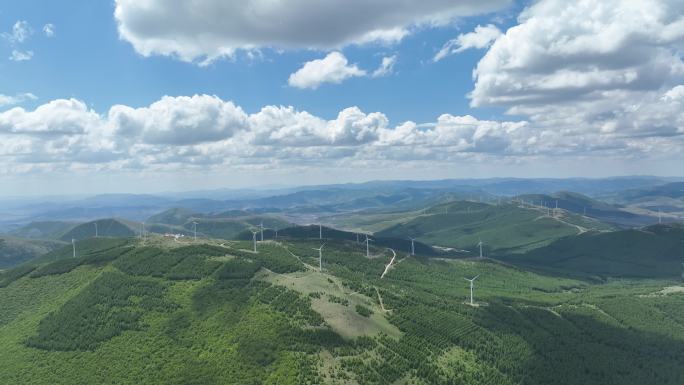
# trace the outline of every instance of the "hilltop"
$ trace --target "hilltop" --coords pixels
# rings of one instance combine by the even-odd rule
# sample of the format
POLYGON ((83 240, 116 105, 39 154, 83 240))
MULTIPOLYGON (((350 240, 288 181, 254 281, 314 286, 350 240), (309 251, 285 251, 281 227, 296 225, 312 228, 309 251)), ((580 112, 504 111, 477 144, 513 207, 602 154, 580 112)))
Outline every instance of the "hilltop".
POLYGON ((83 223, 75 226, 61 236, 60 239, 64 241, 70 241, 73 239, 80 240, 96 236, 96 235, 104 237, 122 237, 120 238, 132 237, 140 233, 140 226, 136 223, 120 219, 109 218, 83 223))
POLYGON ((398 223, 376 233, 379 236, 404 238, 413 237, 427 244, 474 251, 479 240, 483 241, 487 252, 500 254, 504 253, 521 252, 531 249, 544 246, 557 239, 576 234, 592 229, 610 229, 610 227, 600 222, 564 211, 553 212, 532 206, 513 203, 492 204, 469 201, 459 201, 440 204, 426 209, 404 222, 398 223))

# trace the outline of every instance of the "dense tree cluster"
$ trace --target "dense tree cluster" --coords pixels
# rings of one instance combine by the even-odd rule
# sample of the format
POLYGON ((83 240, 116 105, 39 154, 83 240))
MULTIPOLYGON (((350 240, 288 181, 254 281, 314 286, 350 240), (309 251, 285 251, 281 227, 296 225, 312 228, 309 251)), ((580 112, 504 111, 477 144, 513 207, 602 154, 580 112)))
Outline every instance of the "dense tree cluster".
POLYGON ((26 342, 27 346, 48 350, 93 350, 101 343, 127 330, 133 330, 140 327, 139 321, 144 311, 168 311, 174 306, 164 299, 164 287, 157 282, 146 279, 135 278, 119 273, 104 273, 88 287, 70 300, 56 312, 50 314, 39 323, 37 335, 29 338, 26 342))

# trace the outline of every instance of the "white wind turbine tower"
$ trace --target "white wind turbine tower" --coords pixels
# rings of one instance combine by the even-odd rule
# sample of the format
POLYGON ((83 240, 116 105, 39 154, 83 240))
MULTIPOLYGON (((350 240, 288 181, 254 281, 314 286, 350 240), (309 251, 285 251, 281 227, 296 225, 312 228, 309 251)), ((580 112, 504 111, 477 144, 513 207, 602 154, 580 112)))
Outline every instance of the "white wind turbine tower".
POLYGON ((319 239, 322 239, 322 224, 319 224, 319 239))
POLYGON ((97 239, 98 235, 98 226, 97 221, 94 222, 95 230, 95 236, 97 239))
POLYGON ((415 254, 415 250, 414 243, 415 239, 410 237, 409 238, 411 242, 411 255, 414 256, 415 254))
POLYGON ((264 229, 263 221, 262 220, 259 226, 260 230, 260 241, 262 242, 264 241, 264 237, 263 233, 264 229))
POLYGON ((75 243, 75 239, 72 238, 72 242, 73 256, 75 259, 76 255, 76 250, 75 243))
POLYGON ((260 232, 258 231, 253 231, 252 229, 253 237, 253 243, 254 253, 257 253, 257 240, 256 235, 260 232))
POLYGON ((323 244, 319 247, 321 248, 312 248, 313 250, 317 250, 319 253, 319 272, 322 272, 322 250, 324 246, 324 244, 323 244))
POLYGON ((483 257, 483 243, 480 239, 477 245, 479 248, 479 258, 482 259, 483 257))
POLYGON ((470 305, 472 306, 474 305, 473 296, 473 292, 474 282, 479 276, 479 275, 471 279, 465 278, 464 278, 465 280, 470 282, 470 305))
POLYGON ((370 255, 369 252, 369 242, 373 241, 367 236, 369 235, 366 235, 366 239, 365 241, 366 245, 367 257, 368 259, 370 255))

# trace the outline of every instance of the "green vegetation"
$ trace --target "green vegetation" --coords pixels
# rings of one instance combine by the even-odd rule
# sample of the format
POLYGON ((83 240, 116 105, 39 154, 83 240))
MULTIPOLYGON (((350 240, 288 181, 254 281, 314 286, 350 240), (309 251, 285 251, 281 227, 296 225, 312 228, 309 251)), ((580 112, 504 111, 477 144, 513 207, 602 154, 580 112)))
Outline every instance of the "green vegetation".
POLYGON ((360 315, 367 318, 371 316, 373 313, 373 311, 363 305, 357 304, 355 308, 356 312, 360 315))
POLYGON ((510 261, 522 265, 556 272, 562 274, 575 274, 591 276, 661 277, 674 278, 681 275, 682 259, 684 255, 684 226, 675 224, 656 225, 640 229, 598 233, 592 232, 559 240, 546 247, 534 250, 523 255, 511 256, 510 261))
POLYGON ((424 243, 446 247, 475 251, 477 243, 482 239, 488 252, 497 253, 518 253, 547 245, 555 240, 585 231, 590 227, 606 228, 598 222, 587 223, 589 219, 565 213, 558 217, 549 216, 547 210, 523 207, 512 204, 493 205, 466 201, 459 201, 435 206, 427 210, 423 215, 376 233, 377 236, 403 238, 414 237, 424 243))
MULTIPOLYGON (((583 251, 633 239, 616 253, 656 266, 637 278, 618 270, 600 280, 558 276, 553 268, 545 274, 491 260, 462 260, 399 256, 384 278, 379 278, 392 255, 383 247, 372 247, 370 260, 365 255, 365 247, 352 240, 328 239, 323 253, 323 272, 318 272, 318 240, 287 238, 259 243, 257 253, 250 252, 251 242, 231 242, 227 245, 179 243, 159 237, 143 242, 102 238, 78 242, 76 259, 65 249, 0 274, 0 384, 78 384, 82 383, 151 384, 298 384, 392 384, 441 385, 462 384, 559 385, 648 384, 680 385, 684 380, 684 325, 684 288, 661 268, 682 241, 681 228, 660 226, 645 229, 638 234, 590 233, 557 241, 580 238, 583 251), (462 278, 475 276, 475 307, 467 304, 469 285, 462 278), (628 250, 643 242, 652 254, 628 250), (652 238, 664 246, 651 249, 652 238)), ((588 263, 595 255, 573 263, 588 263)), ((532 258, 529 253, 514 258, 532 258)))
POLYGON ((198 216, 190 210, 182 208, 172 208, 159 213, 152 216, 147 219, 145 223, 156 224, 161 224, 182 226, 184 224, 190 221, 193 216, 198 216))
POLYGON ((122 238, 129 237, 133 237, 139 232, 134 227, 132 223, 128 223, 124 221, 116 219, 102 219, 77 225, 61 236, 61 240, 69 242, 73 239, 82 240, 96 236, 96 224, 97 226, 97 234, 102 237, 117 237, 122 238))
POLYGON ((37 335, 28 339, 26 345, 46 350, 93 350, 101 343, 127 330, 133 330, 141 327, 139 321, 144 312, 169 310, 173 307, 163 299, 163 286, 153 281, 132 278, 119 273, 111 273, 107 272, 61 307, 59 311, 49 315, 39 323, 37 335))
POLYGON ((15 266, 49 252, 63 246, 62 242, 57 241, 30 239, 23 239, 11 237, 2 237, 0 240, 0 269, 15 266))
POLYGON ((57 240, 61 238, 63 234, 75 226, 76 223, 60 221, 42 221, 38 222, 32 222, 15 230, 11 231, 11 235, 19 238, 40 239, 46 239, 57 240))

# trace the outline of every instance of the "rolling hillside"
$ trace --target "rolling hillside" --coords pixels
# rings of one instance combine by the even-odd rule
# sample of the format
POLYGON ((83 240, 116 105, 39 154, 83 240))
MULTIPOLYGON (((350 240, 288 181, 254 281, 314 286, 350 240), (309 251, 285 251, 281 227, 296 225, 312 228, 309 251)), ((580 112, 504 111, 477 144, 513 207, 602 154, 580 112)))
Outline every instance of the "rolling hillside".
POLYGON ((46 221, 44 222, 32 222, 13 231, 9 234, 20 238, 43 239, 60 239, 65 233, 76 225, 74 222, 50 221, 46 221))
POLYGON ((246 230, 255 228, 263 223, 265 228, 274 229, 280 229, 290 226, 290 223, 280 218, 268 215, 258 215, 247 211, 233 210, 212 214, 192 213, 189 209, 175 208, 163 212, 148 218, 146 222, 148 231, 159 233, 179 233, 193 236, 195 227, 192 222, 197 222, 196 228, 198 236, 225 239, 236 239, 246 230))
POLYGON ((550 195, 542 194, 532 194, 522 195, 515 198, 526 202, 530 202, 534 205, 555 208, 557 203, 559 209, 586 216, 605 223, 609 223, 624 227, 641 226, 654 223, 654 218, 646 215, 641 215, 625 210, 622 206, 606 203, 589 197, 584 195, 572 192, 558 192, 550 195))
POLYGON ((81 224, 74 227, 61 236, 61 240, 70 242, 73 239, 80 240, 93 237, 97 235, 103 237, 118 237, 123 238, 128 237, 132 237, 139 233, 138 225, 134 223, 118 219, 103 219, 99 220, 81 224))
POLYGON ((147 241, 102 238, 79 241, 76 259, 64 249, 33 263, 0 273, 0 383, 41 385, 80 384, 235 384, 293 385, 480 384, 634 385, 651 384, 678 385, 684 377, 681 359, 684 354, 684 328, 676 320, 681 318, 684 299, 672 280, 618 280, 600 284, 534 273, 487 260, 473 261, 402 257, 391 266, 392 252, 374 246, 370 260, 356 242, 331 240, 324 252, 324 271, 317 270, 317 240, 287 240, 262 242, 253 254, 250 242, 179 242, 152 235, 147 241), (467 305, 468 285, 459 278, 477 276, 474 306, 467 305))
POLYGON ((63 246, 63 242, 48 240, 33 240, 0 236, 0 269, 3 269, 15 266, 45 254, 63 246))
POLYGON ((376 236, 400 238, 413 237, 427 244, 474 251, 479 240, 484 241, 486 252, 499 253, 521 252, 546 245, 557 239, 576 234, 593 228, 606 229, 611 227, 596 221, 562 211, 559 212, 557 217, 549 216, 547 211, 535 208, 523 207, 513 204, 492 205, 478 202, 460 201, 437 205, 425 210, 422 214, 402 223, 397 224, 376 233, 376 236))
POLYGON ((601 233, 591 232, 558 240, 546 246, 512 258, 510 260, 523 265, 563 273, 599 276, 658 277, 676 278, 682 276, 684 259, 684 224, 665 224, 651 226, 644 228, 601 233))
POLYGON ((172 208, 159 213, 152 216, 147 219, 146 223, 154 224, 158 224, 175 225, 181 226, 186 223, 192 218, 201 214, 196 214, 191 210, 183 208, 172 208))

